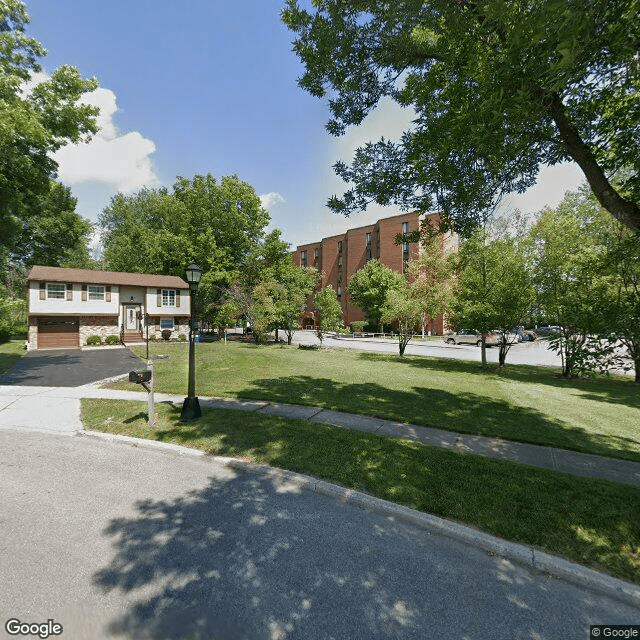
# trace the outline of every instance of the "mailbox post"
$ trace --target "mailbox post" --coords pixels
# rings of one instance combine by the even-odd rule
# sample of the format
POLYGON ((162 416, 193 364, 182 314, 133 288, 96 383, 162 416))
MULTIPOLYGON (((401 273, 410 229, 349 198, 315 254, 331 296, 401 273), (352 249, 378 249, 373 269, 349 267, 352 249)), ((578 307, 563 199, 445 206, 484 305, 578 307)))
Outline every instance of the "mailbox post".
POLYGON ((148 427, 154 427, 156 423, 156 419, 154 397, 154 380, 153 363, 150 359, 147 363, 147 370, 129 372, 129 381, 140 385, 148 391, 148 427))

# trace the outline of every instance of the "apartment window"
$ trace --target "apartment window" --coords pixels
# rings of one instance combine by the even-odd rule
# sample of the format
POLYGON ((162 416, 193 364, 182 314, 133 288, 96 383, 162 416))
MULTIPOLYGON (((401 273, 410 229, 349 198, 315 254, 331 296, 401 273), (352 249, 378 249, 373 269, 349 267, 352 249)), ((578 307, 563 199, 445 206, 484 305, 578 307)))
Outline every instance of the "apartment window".
POLYGON ((314 256, 314 267, 319 267, 320 255, 320 249, 315 249, 314 256))
POLYGON ((166 306, 175 307, 176 305, 176 294, 175 290, 171 290, 163 289, 162 292, 162 306, 166 306))
POLYGON ((174 318, 172 317, 167 317, 165 318, 160 318, 160 330, 173 330, 174 328, 174 318))
POLYGON ((307 251, 305 250, 306 251, 301 251, 300 257, 301 259, 301 266, 303 267, 307 267, 307 251))
POLYGON ((366 233, 366 254, 367 260, 371 259, 372 257, 371 237, 371 233, 366 233))
POLYGON ((342 281, 342 270, 338 270, 337 281, 340 282, 342 281))
POLYGON ((57 283, 47 283, 46 287, 47 295, 47 299, 65 299, 66 295, 66 285, 57 283))
POLYGON ((101 285, 87 285, 88 299, 91 300, 105 300, 105 286, 101 285))
POLYGON ((338 254, 342 254, 343 250, 343 243, 342 241, 338 241, 338 254))
POLYGON ((337 299, 340 300, 342 295, 342 288, 339 284, 337 287, 337 299))
MULTIPOLYGON (((410 232, 410 227, 409 222, 406 222, 402 223, 402 232, 405 236, 409 234, 410 232)), ((403 253, 407 255, 409 254, 409 250, 410 250, 408 242, 403 242, 403 253)))
POLYGON ((337 263, 339 268, 341 268, 343 265, 343 260, 341 255, 339 255, 338 258, 338 263, 337 263))

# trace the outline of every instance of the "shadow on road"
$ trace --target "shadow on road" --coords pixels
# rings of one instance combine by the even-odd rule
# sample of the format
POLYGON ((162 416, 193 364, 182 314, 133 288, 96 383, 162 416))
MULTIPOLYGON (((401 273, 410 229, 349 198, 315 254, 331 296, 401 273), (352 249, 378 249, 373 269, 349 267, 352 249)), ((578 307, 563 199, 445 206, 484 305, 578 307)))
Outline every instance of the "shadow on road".
POLYGON ((409 638, 539 638, 559 638, 565 621, 548 614, 559 600, 579 627, 578 638, 588 632, 588 621, 606 613, 606 605, 573 591, 559 595, 557 586, 507 562, 454 542, 407 528, 392 521, 286 485, 276 480, 238 476, 228 481, 211 480, 209 485, 175 500, 139 502, 136 517, 113 520, 104 533, 113 539, 115 554, 107 566, 94 576, 94 584, 105 592, 118 591, 132 604, 110 623, 108 632, 129 638, 163 640, 281 640, 409 638))

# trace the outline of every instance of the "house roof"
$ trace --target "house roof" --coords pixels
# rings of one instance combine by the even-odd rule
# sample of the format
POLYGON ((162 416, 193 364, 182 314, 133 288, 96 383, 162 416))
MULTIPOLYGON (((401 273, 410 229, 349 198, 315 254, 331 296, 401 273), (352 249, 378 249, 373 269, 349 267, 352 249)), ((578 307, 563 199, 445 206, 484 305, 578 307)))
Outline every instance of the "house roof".
POLYGON ((27 276, 27 281, 39 281, 99 284, 133 286, 156 287, 163 287, 179 289, 187 289, 188 285, 182 278, 175 276, 105 271, 43 266, 35 265, 30 270, 27 276))

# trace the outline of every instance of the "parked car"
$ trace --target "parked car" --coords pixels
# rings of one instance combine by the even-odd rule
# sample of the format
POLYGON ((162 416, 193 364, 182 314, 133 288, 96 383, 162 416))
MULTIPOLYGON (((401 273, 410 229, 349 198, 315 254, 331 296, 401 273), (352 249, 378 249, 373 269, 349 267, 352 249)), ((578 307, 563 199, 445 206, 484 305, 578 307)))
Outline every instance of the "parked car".
MULTIPOLYGON (((474 344, 481 347, 482 341, 482 334, 476 330, 461 330, 446 336, 446 342, 449 344, 474 344)), ((500 341, 498 337, 494 332, 485 333, 485 342, 488 347, 496 344, 500 341)))
POLYGON ((511 334, 517 335, 520 341, 523 342, 531 341, 535 340, 537 336, 536 336, 535 332, 526 330, 522 327, 515 327, 510 330, 511 334))
POLYGON ((538 327, 534 331, 541 337, 547 337, 551 334, 558 334, 562 330, 560 326, 546 325, 538 327))

